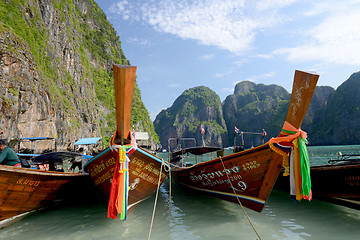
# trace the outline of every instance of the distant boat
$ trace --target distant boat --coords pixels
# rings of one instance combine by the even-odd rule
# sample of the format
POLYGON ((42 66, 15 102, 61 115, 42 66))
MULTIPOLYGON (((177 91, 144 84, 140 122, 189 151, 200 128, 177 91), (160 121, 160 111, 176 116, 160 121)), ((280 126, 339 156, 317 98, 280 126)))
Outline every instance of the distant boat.
POLYGON ((69 152, 53 152, 49 153, 41 154, 32 159, 32 165, 47 165, 53 166, 52 171, 48 171, 36 169, 22 168, 17 167, 0 165, 0 228, 4 227, 28 213, 51 206, 60 201, 69 201, 76 202, 80 199, 85 199, 87 193, 89 193, 92 185, 91 180, 88 174, 76 173, 67 173, 63 172, 61 167, 64 161, 79 155, 80 154, 69 152))
MULTIPOLYGON (((319 166, 312 166, 310 169, 310 173, 312 182, 313 198, 342 205, 360 210, 360 158, 360 154, 344 154, 339 153, 340 159, 334 160, 330 159, 329 163, 337 163, 319 166)), ((280 175, 274 187, 275 190, 289 192, 289 181, 288 177, 280 175)))
POLYGON ((135 144, 133 135, 130 130, 130 122, 132 102, 136 71, 136 67, 113 65, 114 73, 114 80, 116 107, 117 130, 111 140, 111 146, 99 154, 93 157, 84 167, 85 171, 89 173, 95 184, 109 200, 108 217, 115 218, 118 213, 122 216, 122 219, 126 218, 126 210, 145 200, 155 193, 168 174, 162 169, 166 163, 161 159, 148 152, 135 144), (124 198, 122 195, 120 201, 125 203, 121 211, 115 210, 115 202, 120 194, 119 186, 116 184, 120 185, 125 184, 123 190, 124 198), (126 152, 129 161, 126 167, 126 161, 120 163, 119 153, 123 148, 126 152), (127 169, 119 173, 119 169, 123 167, 127 169), (125 174, 128 173, 128 178, 125 174))
POLYGON ((57 151, 57 147, 56 138, 50 137, 27 137, 23 138, 23 137, 19 139, 17 149, 18 147, 18 151, 17 155, 27 160, 29 160, 33 157, 40 155, 42 153, 51 152, 55 152, 57 151), (33 153, 36 152, 38 153, 33 153))
POLYGON ((191 154, 196 156, 200 156, 206 154, 206 153, 219 152, 219 151, 223 153, 224 149, 219 147, 205 146, 193 146, 195 147, 190 147, 176 150, 171 152, 171 157, 170 162, 177 162, 183 160, 184 156, 188 154, 191 154))
MULTIPOLYGON (((215 197, 239 204, 256 211, 261 212, 271 191, 281 169, 283 161, 287 161, 288 149, 283 147, 276 142, 269 142, 257 147, 222 157, 221 156, 209 161, 202 162, 191 166, 182 164, 172 165, 172 175, 177 183, 186 187, 206 193, 210 194, 215 197)), ((285 135, 288 128, 296 129, 295 133, 300 133, 300 127, 309 106, 319 76, 311 73, 295 71, 293 90, 290 102, 288 114, 282 131, 278 138, 274 139, 273 141, 279 140, 282 144, 288 144, 288 140, 284 141, 278 139, 286 139, 285 135)))

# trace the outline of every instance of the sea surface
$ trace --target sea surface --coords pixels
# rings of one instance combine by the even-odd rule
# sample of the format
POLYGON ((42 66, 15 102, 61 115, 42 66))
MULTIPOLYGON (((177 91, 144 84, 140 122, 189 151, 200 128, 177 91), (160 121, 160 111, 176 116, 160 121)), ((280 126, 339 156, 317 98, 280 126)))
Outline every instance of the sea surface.
MULTIPOLYGON (((156 205, 154 196, 140 204, 130 211, 126 221, 106 219, 107 209, 106 203, 83 203, 79 202, 42 211, 27 217, 12 225, 0 230, 0 239, 13 240, 70 240, 149 239, 163 240, 168 239, 180 240, 205 239, 245 239, 298 239, 335 240, 360 239, 360 211, 318 200, 295 202, 287 194, 273 190, 262 214, 246 209, 247 219, 241 206, 204 195, 196 195, 174 183, 170 184, 167 178, 159 191, 156 205), (171 209, 169 205, 169 198, 171 203, 171 209)), ((308 147, 311 165, 326 165, 329 159, 337 159, 337 154, 340 150, 343 154, 360 154, 360 146, 346 146, 308 147)), ((167 159, 167 153, 161 153, 162 158, 167 159)))

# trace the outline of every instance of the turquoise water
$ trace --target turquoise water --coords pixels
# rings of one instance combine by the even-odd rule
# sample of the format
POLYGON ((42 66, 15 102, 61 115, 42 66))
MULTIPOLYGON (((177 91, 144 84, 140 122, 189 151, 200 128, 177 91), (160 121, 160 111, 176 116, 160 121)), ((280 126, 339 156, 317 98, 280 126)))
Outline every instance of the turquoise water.
MULTIPOLYGON (((0 231, 0 239, 26 240, 30 239, 49 240, 57 240, 74 239, 78 240, 117 239, 148 239, 154 206, 155 197, 152 197, 137 206, 129 212, 127 221, 111 220, 106 218, 106 203, 91 204, 81 203, 46 210, 30 216, 0 231)), ((176 240, 191 239, 258 239, 240 206, 204 195, 196 195, 175 184, 171 184, 166 180, 160 189, 150 239, 172 239, 176 240), (169 190, 171 186, 171 193, 171 211, 169 207, 169 190)), ((304 201, 294 203, 286 193, 272 191, 263 213, 258 213, 245 209, 261 239, 335 239, 360 239, 360 211, 316 200, 310 202, 304 201)), ((309 147, 310 160, 313 164, 320 165, 326 163, 331 157, 336 159, 338 150, 344 153, 360 153, 360 146, 332 146, 328 147, 309 147)))

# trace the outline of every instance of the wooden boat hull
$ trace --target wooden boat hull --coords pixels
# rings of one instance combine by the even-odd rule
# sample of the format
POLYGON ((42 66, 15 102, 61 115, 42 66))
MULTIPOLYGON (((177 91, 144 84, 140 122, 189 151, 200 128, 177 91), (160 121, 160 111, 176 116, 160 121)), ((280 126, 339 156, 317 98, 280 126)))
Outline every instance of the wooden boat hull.
POLYGON ((261 212, 272 189, 278 175, 281 169, 283 156, 272 150, 268 143, 246 151, 237 153, 194 165, 190 167, 173 167, 172 172, 175 182, 187 187, 204 192, 225 200, 236 203, 240 200, 242 205, 250 209, 261 212))
MULTIPOLYGON (((158 186, 159 176, 161 171, 160 186, 166 178, 167 174, 164 170, 161 173, 162 159, 159 158, 153 155, 141 148, 137 148, 130 156, 129 169, 129 186, 128 209, 146 199, 156 192, 158 186)), ((101 153, 90 160, 85 166, 85 171, 88 172, 94 183, 101 191, 105 197, 109 197, 116 160, 116 155, 108 148, 101 153)))
MULTIPOLYGON (((312 190, 313 198, 323 200, 334 202, 337 200, 347 202, 351 205, 351 203, 359 206, 356 208, 360 208, 360 163, 345 163, 343 164, 339 164, 319 166, 314 166, 310 168, 310 172, 312 183, 312 190)), ((289 177, 285 177, 281 175, 278 179, 275 185, 274 189, 281 191, 289 192, 289 177)))
MULTIPOLYGON (((301 135, 301 138, 306 138, 306 134, 300 130, 301 124, 304 118, 311 100, 319 76, 315 74, 296 70, 295 73, 292 93, 289 105, 288 113, 282 130, 277 138, 272 138, 269 142, 258 147, 230 155, 194 165, 190 167, 173 167, 172 171, 176 182, 188 187, 215 195, 220 198, 236 203, 240 201, 242 205, 256 211, 261 212, 272 189, 275 183, 283 164, 287 166, 288 160, 287 150, 282 149, 278 144, 292 146, 292 141, 301 135)), ((298 146, 296 148, 298 153, 298 146)))
POLYGON ((8 219, 17 215, 47 207, 58 201, 65 200, 75 200, 84 197, 83 193, 86 193, 87 186, 91 186, 91 180, 88 174, 83 174, 45 171, 7 166, 0 165, 0 220, 8 219))

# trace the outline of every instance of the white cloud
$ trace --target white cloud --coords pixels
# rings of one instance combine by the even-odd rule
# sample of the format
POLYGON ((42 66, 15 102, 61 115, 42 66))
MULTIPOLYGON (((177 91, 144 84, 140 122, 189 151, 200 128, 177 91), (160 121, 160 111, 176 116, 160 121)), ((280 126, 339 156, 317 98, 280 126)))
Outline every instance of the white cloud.
POLYGON ((214 54, 205 54, 207 55, 202 55, 200 58, 206 61, 211 60, 215 58, 214 54))
POLYGON ((262 82, 266 79, 273 78, 275 75, 276 77, 276 72, 272 71, 270 72, 269 72, 259 75, 254 75, 248 78, 250 81, 255 82, 262 82))
POLYGON ((145 39, 141 39, 137 37, 132 37, 128 39, 127 38, 127 42, 135 43, 141 46, 149 46, 150 44, 150 42, 149 41, 145 39))
MULTIPOLYGON (((270 36, 275 28, 279 38, 293 37, 286 44, 293 47, 277 47, 270 40, 265 42, 273 49, 279 48, 269 54, 259 53, 253 56, 264 59, 270 59, 274 54, 282 56, 288 61, 295 62, 303 62, 316 61, 340 64, 359 65, 360 59, 356 56, 360 55, 360 29, 357 25, 360 21, 360 0, 345 0, 341 1, 335 0, 306 1, 294 0, 225 0, 221 1, 215 0, 164 0, 148 1, 144 0, 134 1, 122 0, 111 6, 110 11, 129 21, 142 21, 151 26, 158 32, 172 34, 184 39, 194 40, 204 45, 209 45, 224 49, 236 54, 244 54, 255 48, 255 44, 258 36, 270 36), (287 25, 282 23, 292 23, 287 25)), ((210 55, 202 59, 211 59, 210 55)), ((221 73, 214 77, 222 77, 221 73)))
POLYGON ((263 0, 261 1, 257 1, 256 8, 260 11, 266 11, 270 9, 276 9, 280 8, 285 7, 292 4, 298 0, 263 0))
POLYGON ((310 13, 306 13, 312 15, 321 14, 324 20, 311 28, 303 34, 305 38, 304 43, 291 48, 280 48, 273 53, 278 54, 285 55, 287 60, 294 62, 299 62, 318 61, 337 64, 358 65, 360 64, 360 58, 358 57, 360 54, 360 30, 359 26, 360 20, 360 16, 359 12, 360 8, 360 1, 352 1, 346 2, 341 1, 331 7, 326 4, 318 4, 310 13))
POLYGON ((251 49, 255 38, 258 32, 284 21, 278 13, 279 9, 293 2, 295 0, 276 0, 272 1, 268 0, 259 1, 245 0, 222 0, 224 1, 212 0, 186 1, 182 0, 169 0, 147 1, 129 2, 121 1, 111 7, 111 12, 135 19, 140 19, 146 22, 159 32, 174 34, 184 39, 193 39, 204 45, 212 45, 236 53, 243 53, 251 49))
POLYGON ((273 58, 273 55, 269 54, 259 54, 254 57, 265 59, 269 59, 273 58))
POLYGON ((109 12, 111 13, 115 13, 117 14, 121 13, 122 17, 124 20, 128 20, 130 17, 131 12, 128 8, 129 4, 126 0, 122 1, 120 1, 115 4, 114 4, 109 8, 109 12))

